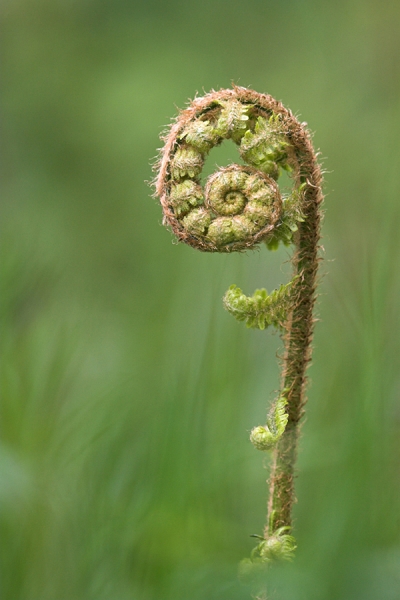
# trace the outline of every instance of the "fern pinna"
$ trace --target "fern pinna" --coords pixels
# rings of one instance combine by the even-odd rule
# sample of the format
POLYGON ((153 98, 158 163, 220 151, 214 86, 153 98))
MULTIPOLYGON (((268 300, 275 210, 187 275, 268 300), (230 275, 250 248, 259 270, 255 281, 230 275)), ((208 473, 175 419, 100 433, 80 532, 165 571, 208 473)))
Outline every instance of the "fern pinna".
POLYGON ((234 284, 224 295, 224 306, 230 313, 249 327, 264 329, 272 325, 281 331, 285 346, 280 392, 268 415, 266 425, 253 428, 250 438, 256 449, 273 452, 267 522, 264 532, 250 558, 242 564, 244 570, 281 558, 290 560, 296 546, 292 534, 292 508, 294 501, 294 470, 300 421, 304 410, 307 366, 310 362, 316 275, 318 266, 318 246, 322 196, 320 167, 305 123, 300 123, 290 111, 272 97, 241 87, 235 86, 231 89, 215 91, 196 99, 180 113, 164 138, 165 144, 157 164, 156 193, 161 202, 165 223, 178 239, 202 251, 227 253, 249 249, 262 242, 272 251, 281 243, 294 246, 292 280, 269 294, 263 288, 248 297, 234 284), (200 176, 207 154, 226 139, 231 139, 237 146, 245 165, 231 165, 220 169, 209 177, 203 189, 200 182, 200 176), (282 171, 287 172, 293 182, 290 193, 282 194, 278 184, 282 171))

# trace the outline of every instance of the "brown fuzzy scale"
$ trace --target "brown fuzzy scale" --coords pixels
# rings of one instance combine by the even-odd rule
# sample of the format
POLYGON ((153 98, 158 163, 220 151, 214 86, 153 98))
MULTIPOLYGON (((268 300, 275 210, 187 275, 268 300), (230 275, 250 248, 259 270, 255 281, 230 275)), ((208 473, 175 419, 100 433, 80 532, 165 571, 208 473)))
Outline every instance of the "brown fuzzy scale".
MULTIPOLYGON (((205 251, 222 251, 211 247, 202 240, 195 239, 186 232, 174 214, 169 201, 170 175, 169 166, 177 145, 177 138, 185 127, 193 120, 202 116, 220 101, 234 100, 253 105, 256 113, 266 118, 272 114, 279 115, 283 131, 290 145, 288 162, 294 167, 295 185, 306 183, 303 195, 302 213, 305 220, 300 224, 295 240, 296 248, 292 259, 296 290, 294 307, 288 317, 284 335, 285 351, 282 369, 281 387, 287 399, 288 424, 275 449, 271 475, 267 525, 263 536, 268 539, 279 527, 292 525, 292 506, 295 501, 294 478, 299 422, 304 412, 306 380, 306 371, 311 359, 311 344, 313 331, 316 276, 318 265, 318 242, 320 235, 320 206, 323 199, 322 188, 322 175, 306 124, 300 123, 289 110, 271 96, 234 85, 232 89, 214 91, 193 101, 188 108, 181 112, 165 138, 165 146, 157 165, 158 175, 155 182, 156 194, 160 199, 163 208, 165 224, 169 224, 178 239, 205 251)), ((231 245, 223 251, 245 250, 263 239, 266 233, 262 230, 250 240, 231 245)))

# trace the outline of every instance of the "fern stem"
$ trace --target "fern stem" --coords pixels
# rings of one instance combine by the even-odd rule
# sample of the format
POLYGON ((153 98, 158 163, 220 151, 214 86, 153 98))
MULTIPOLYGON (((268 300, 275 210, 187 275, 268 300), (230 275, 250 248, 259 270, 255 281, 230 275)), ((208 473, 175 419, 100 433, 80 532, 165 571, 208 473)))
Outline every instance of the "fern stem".
MULTIPOLYGON (((313 315, 315 296, 316 277, 318 266, 318 242, 320 234, 320 204, 322 200, 321 182, 322 176, 315 154, 307 137, 302 141, 307 151, 307 160, 303 160, 303 172, 301 176, 307 180, 307 188, 303 205, 304 222, 300 223, 296 241, 296 250, 292 260, 295 275, 299 276, 295 285, 297 289, 295 306, 289 316, 284 337, 285 351, 282 372, 282 388, 287 389, 288 413, 288 421, 287 428, 276 446, 270 480, 270 491, 266 534, 270 534, 279 527, 292 525, 292 508, 295 497, 294 488, 294 467, 296 460, 299 423, 304 411, 306 399, 306 371, 311 359, 311 346, 314 320, 313 315)), ((301 156, 301 146, 298 151, 301 156)))

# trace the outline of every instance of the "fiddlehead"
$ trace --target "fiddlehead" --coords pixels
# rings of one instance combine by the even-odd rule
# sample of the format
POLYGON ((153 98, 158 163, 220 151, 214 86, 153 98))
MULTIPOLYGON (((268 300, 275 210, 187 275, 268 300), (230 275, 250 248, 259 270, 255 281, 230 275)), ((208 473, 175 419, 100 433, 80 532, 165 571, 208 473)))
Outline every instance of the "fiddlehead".
POLYGON ((292 526, 291 510, 294 500, 294 470, 299 424, 305 402, 306 369, 310 361, 310 345, 312 337, 320 214, 320 204, 322 200, 321 173, 305 124, 299 123, 289 110, 270 96, 237 86, 231 89, 212 92, 195 100, 181 112, 165 137, 165 145, 157 165, 156 193, 162 204, 165 224, 170 227, 177 238, 202 251, 229 252, 246 250, 263 241, 272 250, 282 243, 295 246, 293 261, 293 279, 268 295, 266 290, 258 290, 249 298, 237 286, 231 286, 224 298, 224 304, 228 311, 249 327, 265 328, 272 325, 281 331, 285 346, 280 393, 267 418, 267 425, 252 429, 251 440, 255 447, 262 450, 274 449, 267 522, 262 540, 252 553, 249 564, 268 563, 278 558, 291 559, 295 548, 295 540, 290 534, 292 526), (208 179, 203 190, 200 181, 200 176, 207 153, 226 139, 232 139, 237 146, 245 166, 233 165, 220 169, 208 179), (289 194, 281 194, 278 182, 282 170, 287 171, 294 184, 289 194))
POLYGON ((288 421, 288 415, 286 411, 287 401, 284 395, 282 394, 271 408, 267 417, 267 422, 265 426, 258 426, 252 429, 250 436, 250 440, 257 450, 272 450, 281 436, 284 432, 288 421))

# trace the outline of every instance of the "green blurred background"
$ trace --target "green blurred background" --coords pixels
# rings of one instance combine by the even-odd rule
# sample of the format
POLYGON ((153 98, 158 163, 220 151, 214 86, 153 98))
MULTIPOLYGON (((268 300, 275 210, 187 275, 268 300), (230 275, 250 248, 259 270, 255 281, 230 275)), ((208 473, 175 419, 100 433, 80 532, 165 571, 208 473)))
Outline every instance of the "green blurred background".
MULTIPOLYGON (((295 563, 271 569, 267 577, 270 597, 285 600, 397 600, 400 596, 400 432, 399 263, 400 5, 398 0, 338 0, 334 3, 313 0, 243 1, 4 0, 1 7, 3 38, 3 114, 2 403, 0 461, 0 540, 2 569, 0 593, 2 600, 242 600, 251 593, 237 578, 237 564, 255 545, 249 534, 262 532, 266 509, 268 462, 248 443, 249 428, 262 422, 280 380, 276 356, 281 346, 278 335, 245 329, 223 310, 221 296, 233 282, 249 293, 261 285, 271 289, 289 279, 288 251, 227 256, 207 255, 175 243, 161 224, 161 211, 148 186, 161 130, 191 96, 235 83, 273 94, 310 125, 325 168, 324 254, 309 397, 299 454, 295 532, 299 546, 295 563)), ((235 160, 235 149, 228 143, 211 153, 208 168, 235 160)))

